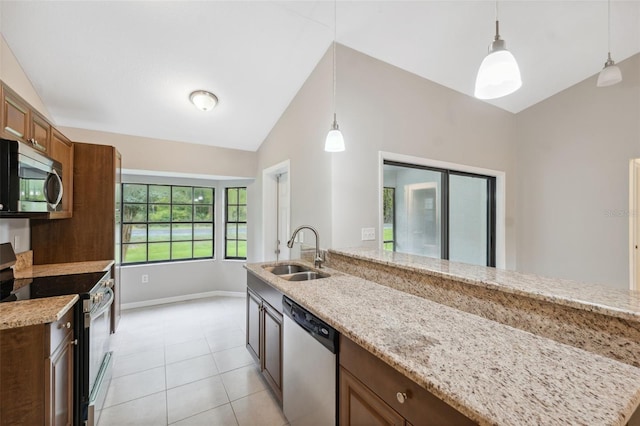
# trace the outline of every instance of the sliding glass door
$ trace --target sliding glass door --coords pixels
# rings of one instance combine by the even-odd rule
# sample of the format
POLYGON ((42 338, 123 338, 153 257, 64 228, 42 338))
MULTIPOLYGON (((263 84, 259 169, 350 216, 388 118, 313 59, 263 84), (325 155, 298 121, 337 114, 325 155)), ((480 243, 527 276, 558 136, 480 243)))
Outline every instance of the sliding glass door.
POLYGON ((495 177, 465 173, 453 170, 441 169, 384 161, 384 183, 383 210, 385 214, 384 249, 488 266, 495 266, 495 177), (387 223, 387 212, 393 211, 393 224, 387 223))

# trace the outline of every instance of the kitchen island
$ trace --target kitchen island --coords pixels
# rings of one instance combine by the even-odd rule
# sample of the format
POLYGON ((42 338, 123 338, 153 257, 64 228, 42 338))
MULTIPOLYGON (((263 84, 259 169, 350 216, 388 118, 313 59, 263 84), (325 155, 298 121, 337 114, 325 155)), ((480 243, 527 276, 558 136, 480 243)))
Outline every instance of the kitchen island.
POLYGON ((640 403, 640 368, 455 308, 333 268, 323 268, 332 276, 318 280, 291 282, 280 278, 263 269, 272 263, 247 264, 248 271, 313 312, 348 338, 438 398, 479 424, 576 424, 623 425, 631 420, 640 403))

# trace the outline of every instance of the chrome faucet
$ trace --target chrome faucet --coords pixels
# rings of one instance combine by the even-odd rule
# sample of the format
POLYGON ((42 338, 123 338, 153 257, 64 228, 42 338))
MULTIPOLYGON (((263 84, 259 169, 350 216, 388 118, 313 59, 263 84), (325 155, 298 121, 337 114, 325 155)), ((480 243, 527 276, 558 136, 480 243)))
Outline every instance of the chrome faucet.
POLYGON ((306 228, 310 230, 314 233, 315 237, 316 246, 315 247, 315 254, 314 265, 318 268, 322 268, 323 259, 320 255, 319 242, 319 237, 318 233, 316 229, 310 226, 302 225, 295 229, 290 239, 287 243, 287 248, 292 248, 296 237, 299 231, 306 228))

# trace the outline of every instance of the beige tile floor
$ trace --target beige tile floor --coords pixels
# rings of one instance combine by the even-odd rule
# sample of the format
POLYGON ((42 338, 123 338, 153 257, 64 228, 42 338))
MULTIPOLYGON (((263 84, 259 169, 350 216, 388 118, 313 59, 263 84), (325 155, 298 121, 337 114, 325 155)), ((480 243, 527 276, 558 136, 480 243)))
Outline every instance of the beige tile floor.
POLYGON ((112 336, 111 347, 115 356, 113 376, 98 426, 145 425, 236 425, 277 426, 288 424, 279 405, 270 392, 256 365, 245 348, 245 298, 217 297, 123 311, 118 332, 112 336))

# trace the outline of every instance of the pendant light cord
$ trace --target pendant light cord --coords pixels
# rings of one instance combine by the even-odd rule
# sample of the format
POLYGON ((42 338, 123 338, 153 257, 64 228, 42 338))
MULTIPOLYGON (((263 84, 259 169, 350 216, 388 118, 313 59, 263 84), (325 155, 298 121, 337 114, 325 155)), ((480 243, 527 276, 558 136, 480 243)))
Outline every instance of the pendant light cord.
POLYGON ((337 27, 337 0, 334 0, 334 33, 332 50, 333 50, 332 54, 333 58, 333 100, 334 118, 335 122, 336 104, 336 49, 337 27))
POLYGON ((611 37, 611 30, 610 32, 611 27, 610 10, 610 0, 608 0, 608 43, 608 53, 610 56, 611 37))

